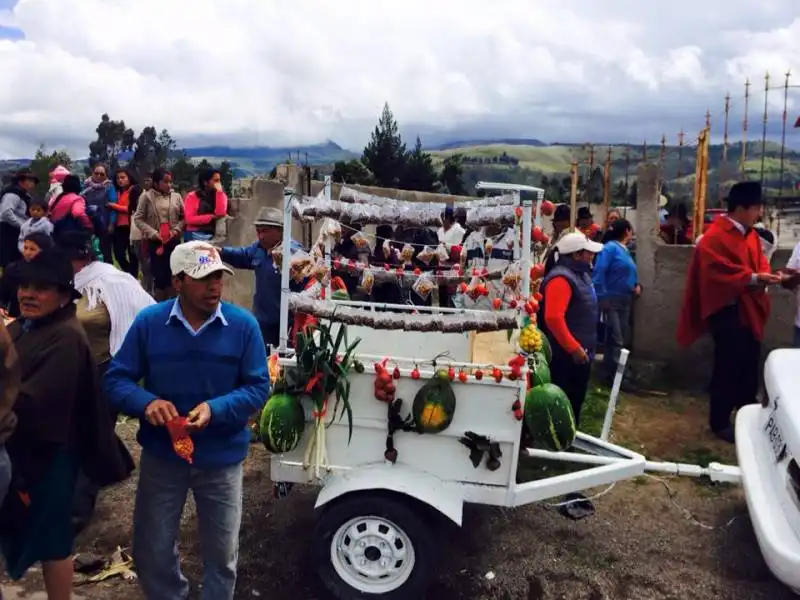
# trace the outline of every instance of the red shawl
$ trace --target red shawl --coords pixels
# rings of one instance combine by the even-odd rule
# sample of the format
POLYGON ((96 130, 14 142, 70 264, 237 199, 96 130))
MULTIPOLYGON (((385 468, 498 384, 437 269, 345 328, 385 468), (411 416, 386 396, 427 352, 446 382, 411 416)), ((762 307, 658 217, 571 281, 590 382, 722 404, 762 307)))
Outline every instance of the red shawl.
POLYGON ((711 225, 695 249, 689 266, 677 332, 677 340, 680 346, 689 346, 707 331, 707 318, 729 304, 739 302, 742 323, 750 329, 758 340, 763 339, 764 328, 770 312, 770 302, 766 291, 761 287, 748 286, 754 273, 770 272, 770 266, 762 252, 760 237, 751 229, 744 237, 729 218, 720 218, 711 225))

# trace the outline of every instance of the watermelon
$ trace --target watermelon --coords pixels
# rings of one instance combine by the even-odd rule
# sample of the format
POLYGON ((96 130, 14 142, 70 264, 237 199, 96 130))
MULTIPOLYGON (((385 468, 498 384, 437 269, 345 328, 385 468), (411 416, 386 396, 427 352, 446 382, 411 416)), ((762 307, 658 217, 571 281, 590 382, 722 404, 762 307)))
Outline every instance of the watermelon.
POLYGON ((446 430, 452 421, 456 406, 456 399, 446 371, 444 371, 444 376, 437 374, 421 387, 415 396, 412 407, 412 413, 417 433, 437 433, 446 430))
POLYGON ((549 340, 546 335, 543 334, 541 337, 542 343, 542 347, 539 352, 544 355, 545 361, 549 364, 552 357, 552 349, 549 340))
POLYGON ((267 401, 262 411, 259 426, 259 431, 263 443, 268 451, 274 454, 279 454, 292 451, 299 445, 305 426, 305 413, 299 399, 286 393, 279 392, 273 394, 267 401))
POLYGON ((532 388, 527 392, 525 402, 524 419, 532 440, 534 447, 552 451, 563 451, 570 447, 576 436, 576 426, 573 411, 569 400, 561 388, 551 383, 546 383, 532 388))
POLYGON ((543 354, 536 353, 533 357, 533 359, 529 361, 530 373, 532 383, 531 387, 535 387, 544 384, 551 383, 551 373, 547 362, 543 354))

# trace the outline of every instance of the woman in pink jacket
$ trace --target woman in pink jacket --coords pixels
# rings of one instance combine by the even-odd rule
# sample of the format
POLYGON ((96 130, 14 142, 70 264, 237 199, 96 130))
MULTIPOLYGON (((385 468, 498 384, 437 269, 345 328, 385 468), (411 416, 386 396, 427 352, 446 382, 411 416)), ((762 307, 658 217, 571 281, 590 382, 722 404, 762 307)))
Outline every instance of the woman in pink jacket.
POLYGON ((198 189, 187 194, 184 200, 185 224, 184 241, 202 240, 207 241, 214 237, 217 220, 225 217, 227 213, 228 198, 222 187, 220 171, 215 169, 202 169, 198 175, 198 189))
POLYGON ((80 194, 82 190, 82 183, 76 175, 67 175, 63 181, 61 193, 51 200, 49 217, 53 223, 53 237, 56 238, 65 231, 86 229, 91 232, 93 228, 92 222, 86 211, 85 199, 80 194))

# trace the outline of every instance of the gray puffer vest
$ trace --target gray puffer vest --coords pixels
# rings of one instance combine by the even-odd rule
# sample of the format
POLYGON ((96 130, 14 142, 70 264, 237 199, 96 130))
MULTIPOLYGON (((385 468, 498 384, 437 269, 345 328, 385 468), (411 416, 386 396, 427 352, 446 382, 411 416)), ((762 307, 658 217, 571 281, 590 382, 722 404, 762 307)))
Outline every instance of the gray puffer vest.
POLYGON ((573 336, 579 341, 590 356, 594 357, 597 347, 597 334, 599 314, 598 304, 592 280, 589 266, 566 257, 562 257, 556 265, 545 277, 542 283, 541 291, 544 296, 540 311, 539 325, 550 341, 554 356, 567 354, 557 343, 547 328, 544 317, 544 305, 547 300, 547 287, 549 282, 556 277, 564 277, 569 283, 572 290, 572 296, 565 315, 566 324, 573 336))

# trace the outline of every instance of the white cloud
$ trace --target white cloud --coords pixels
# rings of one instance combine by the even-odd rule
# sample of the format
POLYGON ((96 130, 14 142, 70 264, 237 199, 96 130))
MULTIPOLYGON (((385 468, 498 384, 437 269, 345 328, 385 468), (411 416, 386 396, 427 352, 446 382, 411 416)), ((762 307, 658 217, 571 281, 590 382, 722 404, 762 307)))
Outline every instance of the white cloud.
POLYGON ((606 3, 583 0, 498 1, 472 0, 315 0, 136 0, 21 0, 9 11, 0 13, 0 25, 18 27, 25 32, 25 41, 0 40, 0 157, 28 155, 39 142, 84 150, 103 111, 137 129, 149 124, 168 129, 185 145, 207 142, 278 145, 311 143, 329 138, 356 149, 363 144, 385 100, 390 103, 402 127, 428 135, 445 129, 459 134, 512 135, 557 140, 657 140, 663 132, 700 128, 706 107, 721 113, 725 91, 741 96, 745 76, 757 81, 768 68, 779 86, 786 68, 793 68, 800 83, 800 21, 788 0, 672 0, 666 4, 624 0, 606 3))

